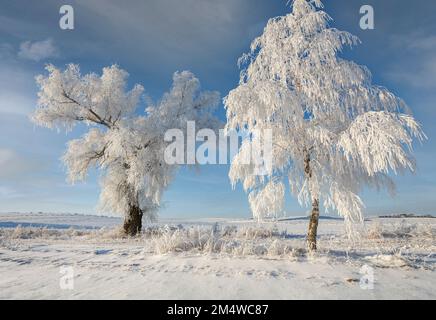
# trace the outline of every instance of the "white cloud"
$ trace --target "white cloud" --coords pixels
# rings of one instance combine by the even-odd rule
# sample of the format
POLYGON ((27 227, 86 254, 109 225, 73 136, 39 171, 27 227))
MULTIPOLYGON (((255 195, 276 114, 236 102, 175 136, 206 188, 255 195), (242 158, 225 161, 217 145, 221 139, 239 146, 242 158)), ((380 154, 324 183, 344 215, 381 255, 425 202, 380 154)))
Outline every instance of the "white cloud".
POLYGON ((49 58, 58 56, 58 51, 54 44, 52 39, 45 39, 47 40, 33 42, 29 41, 22 42, 20 45, 20 49, 18 55, 20 58, 35 61, 40 61, 49 58))
MULTIPOLYGON (((30 20, 24 19, 16 2, 11 2, 12 12, 6 17, 0 15, 0 29, 8 36, 21 41, 32 39, 52 39, 57 48, 62 48, 62 62, 79 62, 85 57, 100 66, 115 63, 135 72, 146 72, 143 82, 150 82, 146 90, 161 90, 159 83, 164 82, 166 86, 168 78, 176 70, 192 70, 200 78, 211 78, 210 88, 222 85, 226 72, 238 75, 236 61, 241 54, 249 49, 250 41, 259 34, 267 19, 282 13, 286 2, 261 0, 151 0, 147 1, 135 0, 124 2, 113 0, 78 1, 74 6, 75 12, 80 12, 80 23, 74 32, 53 32, 53 25, 47 22, 53 19, 51 8, 55 6, 56 0, 49 0, 42 2, 25 4, 37 13, 30 20)), ((33 43, 27 43, 25 48, 29 48, 33 43)))

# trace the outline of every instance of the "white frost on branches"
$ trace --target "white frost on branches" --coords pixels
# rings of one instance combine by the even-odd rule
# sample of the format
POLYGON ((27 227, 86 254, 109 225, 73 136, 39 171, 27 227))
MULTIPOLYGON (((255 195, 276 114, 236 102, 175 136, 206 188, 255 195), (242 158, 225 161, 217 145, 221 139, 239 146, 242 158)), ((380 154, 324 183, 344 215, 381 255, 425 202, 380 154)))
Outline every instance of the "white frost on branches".
POLYGON ((50 128, 65 128, 69 131, 77 124, 82 122, 91 127, 83 137, 69 142, 67 150, 62 159, 67 167, 69 182, 83 181, 92 167, 102 169, 100 207, 103 211, 121 214, 126 214, 131 206, 138 206, 144 213, 144 217, 153 219, 163 192, 173 179, 177 166, 165 164, 164 151, 168 144, 164 139, 164 135, 167 130, 176 128, 186 130, 187 121, 196 121, 196 128, 216 128, 218 122, 212 113, 219 103, 219 92, 200 92, 200 81, 191 73, 187 71, 174 73, 172 89, 156 104, 148 107, 145 114, 140 115, 137 109, 143 92, 143 86, 137 85, 130 91, 126 91, 128 73, 116 66, 104 68, 101 76, 93 73, 82 76, 78 66, 70 64, 64 72, 51 65, 47 67, 48 75, 36 78, 40 88, 38 106, 32 118, 35 123, 50 128))
MULTIPOLYGON (((364 186, 394 189, 394 183, 388 175, 405 169, 414 170, 415 164, 411 153, 413 138, 424 139, 425 135, 403 101, 385 88, 373 85, 370 71, 365 67, 343 59, 338 56, 344 46, 352 46, 360 42, 355 36, 328 26, 331 18, 324 12, 320 1, 294 0, 292 6, 292 12, 285 16, 270 19, 262 35, 253 41, 250 52, 242 56, 239 63, 242 68, 239 86, 230 92, 224 100, 228 118, 227 128, 250 132, 273 129, 273 172, 264 178, 254 176, 252 167, 238 161, 241 157, 235 156, 229 176, 233 184, 240 181, 249 195, 249 200, 254 217, 261 218, 281 213, 286 179, 292 191, 302 205, 310 205, 315 199, 320 199, 325 208, 335 210, 348 221, 362 220, 363 204, 358 194, 364 186)), ((244 144, 254 143, 247 139, 244 144)))

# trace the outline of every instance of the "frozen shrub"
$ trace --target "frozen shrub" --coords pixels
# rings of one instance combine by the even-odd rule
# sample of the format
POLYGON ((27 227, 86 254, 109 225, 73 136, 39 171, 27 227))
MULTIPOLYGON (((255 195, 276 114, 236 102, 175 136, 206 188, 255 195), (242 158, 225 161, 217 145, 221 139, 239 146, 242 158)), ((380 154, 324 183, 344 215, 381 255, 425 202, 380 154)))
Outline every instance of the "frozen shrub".
POLYGON ((257 239, 261 239, 272 238, 274 235, 273 231, 269 229, 258 227, 242 227, 240 231, 239 229, 238 236, 243 237, 247 239, 253 239, 251 240, 257 239))
POLYGON ((236 256, 280 256, 288 254, 292 250, 290 246, 284 243, 284 239, 276 239, 272 240, 274 236, 279 236, 278 231, 269 230, 264 228, 244 228, 238 232, 236 226, 228 226, 220 228, 213 224, 212 228, 198 227, 193 227, 185 229, 166 226, 156 229, 150 230, 146 233, 151 235, 149 238, 152 251, 161 254, 172 252, 180 252, 195 251, 201 253, 217 253, 228 254, 236 256))
POLYGON ((237 233, 237 227, 235 226, 227 226, 223 229, 222 236, 224 237, 228 237, 232 236, 237 233))
POLYGON ((183 231, 178 230, 173 232, 170 231, 164 232, 159 236, 152 239, 153 246, 156 252, 159 253, 177 252, 190 250, 192 248, 192 244, 188 239, 183 231))
POLYGON ((264 244, 259 244, 261 245, 255 245, 253 249, 253 251, 254 255, 261 256, 266 255, 268 253, 268 249, 267 248, 264 244))
POLYGON ((367 230, 367 238, 370 239, 380 239, 384 236, 382 235, 383 231, 382 226, 378 220, 376 223, 370 226, 367 230))
POLYGON ((417 227, 416 224, 412 224, 408 223, 404 220, 402 220, 400 224, 395 227, 392 233, 393 236, 396 237, 402 238, 403 237, 412 237, 416 232, 417 227))
POLYGON ((47 239, 52 238, 58 238, 62 235, 62 231, 52 229, 42 228, 25 228, 20 225, 18 225, 13 231, 10 235, 11 239, 24 239, 45 238, 47 239))
POLYGON ((26 233, 24 229, 21 225, 18 225, 14 230, 11 236, 12 239, 25 239, 26 237, 26 233))
POLYGON ((277 239, 273 241, 272 241, 269 246, 268 249, 268 256, 274 257, 275 256, 281 256, 286 255, 292 252, 293 248, 292 248, 287 244, 283 241, 277 239))
POLYGON ((124 236, 123 230, 119 227, 108 229, 103 227, 103 228, 96 230, 85 232, 82 231, 82 235, 86 237, 87 239, 92 240, 113 240, 122 239, 124 236))

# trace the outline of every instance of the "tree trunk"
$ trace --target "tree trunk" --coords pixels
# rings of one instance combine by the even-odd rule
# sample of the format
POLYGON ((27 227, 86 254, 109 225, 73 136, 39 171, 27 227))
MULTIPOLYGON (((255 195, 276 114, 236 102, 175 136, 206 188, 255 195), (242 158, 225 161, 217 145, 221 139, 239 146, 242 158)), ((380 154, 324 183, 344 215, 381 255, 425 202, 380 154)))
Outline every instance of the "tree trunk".
POLYGON ((143 213, 141 209, 137 206, 135 205, 129 207, 129 211, 127 215, 124 220, 124 224, 123 227, 124 233, 128 236, 134 236, 141 232, 142 228, 142 221, 143 213))
POLYGON ((308 247, 310 251, 315 251, 317 248, 317 231, 319 219, 319 199, 314 199, 312 205, 312 211, 310 219, 309 227, 308 231, 307 240, 308 247))
MULTIPOLYGON (((308 247, 310 251, 315 251, 317 248, 317 233, 319 218, 319 198, 314 197, 312 201, 312 211, 310 219, 307 240, 308 247)), ((304 170, 309 183, 312 177, 312 169, 310 164, 311 160, 310 152, 305 148, 304 170)))

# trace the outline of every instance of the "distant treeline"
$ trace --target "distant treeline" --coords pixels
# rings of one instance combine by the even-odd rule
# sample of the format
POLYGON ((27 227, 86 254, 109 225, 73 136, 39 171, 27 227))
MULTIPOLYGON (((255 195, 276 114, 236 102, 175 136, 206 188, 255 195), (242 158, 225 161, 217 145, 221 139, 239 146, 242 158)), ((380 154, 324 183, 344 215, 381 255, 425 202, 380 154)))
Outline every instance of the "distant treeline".
POLYGON ((380 216, 380 218, 436 218, 435 216, 428 214, 429 215, 424 215, 406 214, 395 214, 391 215, 388 215, 380 216))

